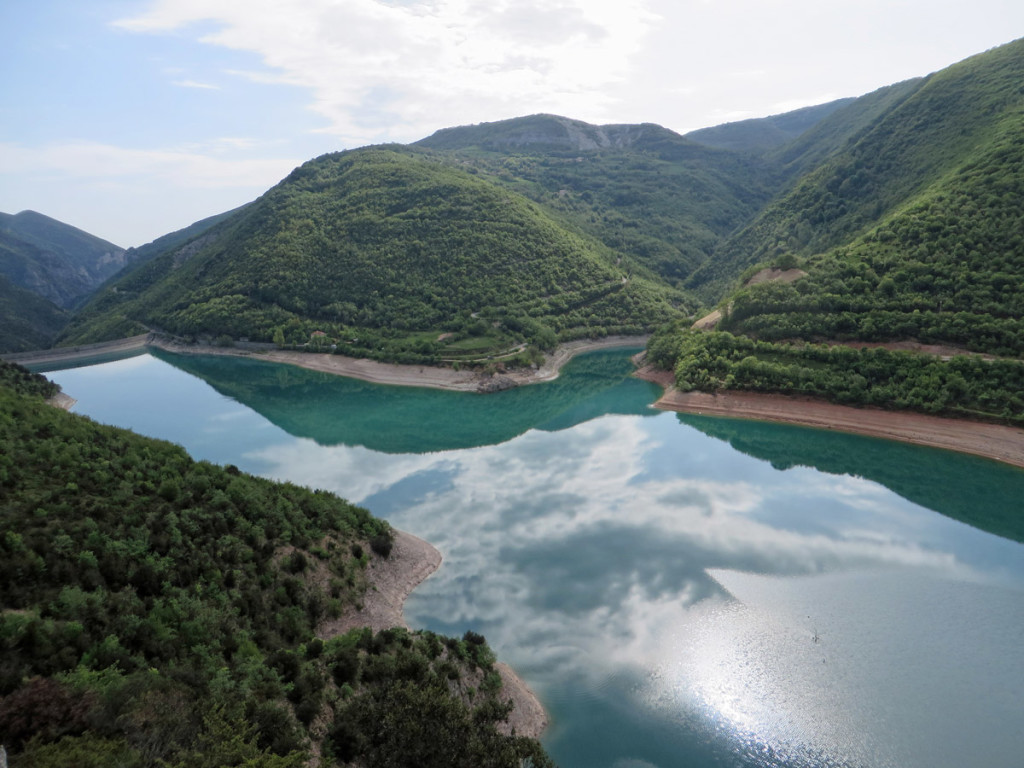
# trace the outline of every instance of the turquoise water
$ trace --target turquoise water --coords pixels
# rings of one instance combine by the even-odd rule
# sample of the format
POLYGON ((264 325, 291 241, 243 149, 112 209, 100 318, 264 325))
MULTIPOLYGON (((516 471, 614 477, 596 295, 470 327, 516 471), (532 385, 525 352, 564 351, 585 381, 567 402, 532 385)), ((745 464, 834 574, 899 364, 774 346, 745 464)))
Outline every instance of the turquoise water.
POLYGON ((971 457, 828 432, 655 412, 653 387, 628 378, 628 354, 620 351, 577 357, 557 382, 486 396, 381 387, 245 360, 148 356, 49 374, 79 401, 75 411, 182 444, 195 456, 337 492, 439 546, 445 564, 410 597, 406 610, 410 624, 452 634, 481 631, 539 694, 552 718, 543 742, 562 768, 676 766, 1019 766, 1024 749, 1024 654, 1024 551, 1021 528, 1024 472, 971 457))

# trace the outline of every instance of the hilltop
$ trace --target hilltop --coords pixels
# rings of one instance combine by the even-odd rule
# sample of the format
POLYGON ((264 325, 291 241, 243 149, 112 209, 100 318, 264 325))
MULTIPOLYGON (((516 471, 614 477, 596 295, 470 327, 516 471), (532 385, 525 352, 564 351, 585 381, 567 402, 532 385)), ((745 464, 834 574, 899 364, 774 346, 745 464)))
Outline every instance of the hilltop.
POLYGON ((672 318, 680 294, 624 263, 612 250, 561 222, 528 199, 426 154, 399 147, 379 147, 328 155, 305 164, 254 203, 214 225, 197 238, 148 261, 101 292, 78 315, 58 342, 64 345, 131 334, 144 325, 184 336, 222 336, 291 345, 317 340, 354 354, 430 363, 445 355, 453 359, 485 349, 551 348, 560 339, 615 333, 641 333, 672 318))
POLYGON ((69 225, 33 211, 26 210, 14 215, 0 213, 0 271, 14 283, 43 297, 65 309, 71 308, 105 280, 131 261, 124 249, 69 225))

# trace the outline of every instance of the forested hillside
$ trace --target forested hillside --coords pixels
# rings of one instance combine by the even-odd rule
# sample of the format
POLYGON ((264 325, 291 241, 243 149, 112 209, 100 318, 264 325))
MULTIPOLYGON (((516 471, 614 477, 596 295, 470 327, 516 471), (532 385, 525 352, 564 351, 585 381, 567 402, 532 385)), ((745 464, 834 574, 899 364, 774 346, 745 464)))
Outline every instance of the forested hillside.
POLYGON ((436 361, 439 335, 489 338, 488 344, 509 347, 526 343, 549 349, 557 340, 611 333, 640 333, 670 319, 681 296, 631 268, 594 239, 566 227, 530 201, 451 165, 402 148, 373 148, 325 156, 304 165, 259 200, 184 246, 157 258, 130 273, 86 307, 59 342, 65 344, 121 336, 139 329, 139 323, 187 336, 206 334, 298 345, 318 337, 349 352, 409 361, 436 361))
POLYGON ((816 394, 833 400, 1021 423, 1024 413, 1024 289, 1024 90, 1024 41, 1018 41, 932 75, 851 145, 805 179, 723 249, 720 276, 752 263, 748 273, 767 265, 803 268, 807 275, 791 283, 765 282, 746 286, 726 296, 718 333, 700 336, 678 329, 666 332, 656 341, 657 357, 675 368, 680 387, 702 389, 732 388, 816 394), (869 342, 945 345, 965 354, 950 359, 861 348, 869 342), (836 342, 853 347, 828 349, 803 342, 836 342), (965 355, 974 352, 1004 358, 995 360, 965 355))
MULTIPOLYGON (((751 154, 703 145, 653 124, 596 126, 550 115, 536 116, 443 130, 415 144, 437 151, 532 199, 575 227, 592 235, 630 263, 643 266, 658 277, 678 287, 709 258, 723 238, 752 219, 777 191, 781 178, 775 165, 751 154)), ((692 298, 685 305, 690 311, 697 306, 692 298)), ((752 121, 760 126, 771 119, 752 121)))
MULTIPOLYGON (((765 341, 940 344, 1006 358, 1024 357, 1024 220, 1021 206, 1024 165, 1024 41, 1016 41, 930 75, 816 107, 680 135, 656 125, 594 125, 546 114, 441 130, 409 147, 384 145, 328 155, 307 163, 251 204, 152 243, 147 262, 123 272, 75 316, 56 344, 67 345, 124 337, 150 329, 227 344, 245 340, 410 363, 517 365, 535 363, 559 341, 687 325, 710 307, 721 306, 720 330, 765 341), (765 267, 799 268, 804 275, 794 282, 743 283, 765 267)), ((966 409, 1002 419, 1006 405, 971 403, 966 409)), ((959 393, 946 392, 940 402, 958 403, 959 393)))
POLYGON ((851 242, 886 218, 896 214, 932 189, 948 184, 947 177, 972 162, 1018 117, 1022 99, 1019 84, 1024 76, 1024 41, 1019 41, 969 59, 925 78, 919 85, 909 84, 912 92, 901 100, 895 89, 896 102, 850 142, 801 179, 792 191, 766 208, 756 221, 718 249, 714 258, 694 276, 689 285, 699 288, 708 282, 722 287, 748 266, 792 254, 803 256, 818 254, 851 242))
POLYGON ((362 599, 368 562, 390 553, 391 532, 386 523, 328 493, 268 481, 192 459, 180 447, 96 424, 43 403, 57 389, 43 378, 9 364, 0 364, 0 742, 12 755, 12 765, 53 766, 302 766, 312 751, 324 755, 324 764, 392 765, 396 753, 415 765, 519 766, 527 756, 540 766, 547 762, 536 741, 500 735, 494 727, 508 712, 493 696, 501 685, 483 637, 469 633, 460 641, 426 633, 354 631, 339 637, 319 638, 320 625, 362 599))
POLYGON ((4 275, 0 273, 0 352, 17 352, 48 347, 67 323, 69 318, 69 314, 46 299, 13 283, 4 275))

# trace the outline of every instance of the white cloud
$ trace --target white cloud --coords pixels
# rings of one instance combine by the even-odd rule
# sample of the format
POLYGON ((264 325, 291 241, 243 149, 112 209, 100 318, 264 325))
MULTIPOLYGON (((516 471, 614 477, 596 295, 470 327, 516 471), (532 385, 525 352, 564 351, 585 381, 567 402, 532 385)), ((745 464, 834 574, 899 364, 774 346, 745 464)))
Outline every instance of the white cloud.
MULTIPOLYGON (((214 188, 253 187, 261 190, 277 182, 300 163, 294 158, 226 158, 218 145, 181 149, 134 149, 93 142, 69 142, 30 147, 0 142, 0 166, 5 174, 37 174, 41 171, 59 174, 64 177, 108 181, 118 179, 143 178, 154 184, 161 183, 184 188, 214 188)), ((227 143, 238 145, 241 139, 225 139, 227 143)))
POLYGON ((192 80, 181 80, 179 81, 174 81, 172 84, 176 86, 195 89, 214 90, 221 90, 219 86, 212 84, 194 81, 192 80))
POLYGON ((160 0, 143 15, 116 22, 119 27, 134 32, 161 33, 203 23, 205 43, 260 54, 268 73, 247 73, 253 79, 305 87, 313 93, 313 108, 327 120, 327 130, 352 146, 382 138, 411 140, 448 125, 547 111, 598 121, 606 118, 613 101, 609 88, 629 76, 631 57, 639 51, 655 19, 648 9, 648 0, 558 0, 549 3, 538 0, 432 0, 400 6, 374 0, 292 0, 254 5, 233 0, 160 0))

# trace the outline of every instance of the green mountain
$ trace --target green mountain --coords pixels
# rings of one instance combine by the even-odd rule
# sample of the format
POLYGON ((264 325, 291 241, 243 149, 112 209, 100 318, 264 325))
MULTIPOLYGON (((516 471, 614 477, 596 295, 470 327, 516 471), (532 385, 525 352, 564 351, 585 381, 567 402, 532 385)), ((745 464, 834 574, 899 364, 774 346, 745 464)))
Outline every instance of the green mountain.
POLYGON ((130 333, 142 324, 187 336, 209 335, 303 344, 315 333, 353 353, 429 362, 445 354, 455 359, 477 349, 515 349, 528 342, 547 349, 559 339, 610 333, 640 333, 672 317, 680 295, 624 263, 620 256, 591 237, 572 229, 526 198, 428 153, 397 147, 377 147, 324 156, 302 166, 257 201, 208 229, 203 235, 130 271, 86 305, 60 340, 61 345, 130 333))
POLYGON ((979 159, 1004 132, 1011 131, 1022 102, 1018 86, 1024 67, 1024 40, 973 57, 918 81, 913 81, 869 98, 890 105, 847 145, 803 176, 791 191, 765 208, 754 222, 723 244, 689 283, 696 288, 707 282, 733 279, 748 266, 790 254, 810 257, 849 243, 885 220, 952 183, 949 177, 979 159))
MULTIPOLYGON (((305 344, 313 339, 348 353, 409 362, 470 361, 505 355, 512 363, 536 359, 522 345, 545 349, 559 339, 644 331, 680 314, 697 312, 701 302, 680 287, 726 237, 755 217, 785 180, 778 163, 744 153, 706 146, 652 124, 598 126, 551 115, 442 130, 410 147, 373 147, 322 157, 303 166, 255 203, 154 242, 140 261, 163 249, 150 263, 131 266, 82 311, 57 343, 74 344, 132 334, 149 327, 186 335, 305 344)), ((830 107, 772 119, 794 134, 835 110, 830 107)))
POLYGON ((849 144, 869 129, 888 112, 896 107, 923 84, 924 78, 917 78, 884 87, 843 104, 847 100, 840 100, 841 106, 828 114, 790 142, 776 147, 766 154, 768 158, 782 165, 787 179, 795 180, 805 173, 814 169, 835 154, 847 148, 849 144))
POLYGON ((179 248, 200 236, 215 225, 236 214, 243 210, 247 206, 243 205, 229 211, 202 219, 184 228, 162 236, 142 246, 128 248, 126 254, 129 264, 143 263, 167 251, 179 248))
POLYGON ((856 101, 854 98, 844 98, 820 105, 812 106, 765 118, 749 119, 701 129, 685 134, 685 138, 704 145, 742 152, 764 154, 770 150, 789 145, 834 112, 856 101))
POLYGON ((362 601, 368 569, 390 555, 392 531, 384 522, 330 494, 272 482, 190 458, 180 447, 95 423, 43 403, 58 387, 20 367, 0 362, 0 722, 0 740, 17 766, 168 766, 298 768, 318 753, 326 764, 392 765, 396 753, 413 765, 550 766, 537 741, 498 733, 510 709, 496 697, 502 682, 483 637, 470 631, 459 640, 424 632, 355 630, 332 638, 326 630, 329 620, 362 601))
MULTIPOLYGON (((521 193, 569 225, 592 236, 629 262, 678 287, 709 258, 720 241, 753 218, 778 190, 782 180, 778 165, 749 154, 708 147, 654 124, 596 126, 551 115, 535 116, 442 130, 414 145, 429 148, 501 185, 521 193)), ((690 311, 698 305, 692 297, 685 305, 690 311)))
POLYGON ((23 211, 14 215, 0 213, 0 271, 16 284, 33 292, 64 308, 73 307, 109 277, 131 261, 124 249, 73 227, 33 211, 23 211))
POLYGON ((67 312, 46 299, 13 283, 4 275, 0 273, 0 352, 18 352, 48 347, 67 323, 70 316, 67 312))
POLYGON ((733 388, 818 394, 834 400, 1022 423, 1024 416, 1024 291, 1024 137, 1020 129, 1024 115, 1024 43, 1024 39, 972 58, 883 96, 894 102, 884 114, 762 212, 755 222, 724 244, 690 282, 708 291, 766 266, 801 267, 807 274, 792 283, 769 282, 747 285, 726 295, 720 333, 701 337, 676 327, 655 342, 663 363, 675 367, 680 386, 702 389, 733 388), (956 351, 986 353, 1006 360, 955 357, 951 360, 860 348, 866 343, 898 342, 950 345, 956 351), (843 351, 806 343, 837 341, 853 346, 843 351))

